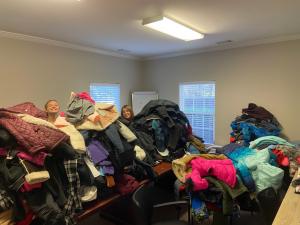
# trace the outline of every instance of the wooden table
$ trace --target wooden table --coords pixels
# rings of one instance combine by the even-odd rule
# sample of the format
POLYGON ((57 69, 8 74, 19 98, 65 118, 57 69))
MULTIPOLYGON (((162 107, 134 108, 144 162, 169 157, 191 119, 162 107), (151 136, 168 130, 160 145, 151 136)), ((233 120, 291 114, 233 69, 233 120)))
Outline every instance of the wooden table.
MULTIPOLYGON (((112 204, 118 200, 122 197, 120 194, 116 193, 111 196, 105 199, 93 202, 86 208, 84 212, 77 216, 77 221, 80 221, 90 216, 95 213, 99 210, 112 204)), ((164 175, 172 170, 172 166, 171 163, 165 162, 161 162, 161 163, 153 167, 154 171, 156 172, 158 176, 160 176, 164 175)), ((140 186, 144 184, 149 182, 150 180, 147 179, 142 181, 139 184, 140 186)))
MULTIPOLYGON (((300 225, 300 194, 296 194, 295 191, 295 187, 293 187, 290 183, 290 185, 281 204, 279 209, 273 222, 272 225, 300 225)), ((293 180, 299 176, 300 170, 297 171, 295 175, 293 180)))

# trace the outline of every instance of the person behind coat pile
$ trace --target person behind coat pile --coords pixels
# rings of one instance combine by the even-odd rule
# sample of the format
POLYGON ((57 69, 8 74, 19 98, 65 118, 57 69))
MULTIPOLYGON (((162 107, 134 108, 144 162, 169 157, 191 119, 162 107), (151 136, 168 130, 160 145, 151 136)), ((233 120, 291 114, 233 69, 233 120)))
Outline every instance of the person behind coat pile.
MULTIPOLYGON (((124 124, 131 130, 134 132, 134 135, 138 135, 138 134, 131 125, 134 118, 134 113, 132 109, 129 105, 124 105, 121 109, 121 116, 119 117, 119 121, 124 124)), ((143 146, 140 140, 137 140, 135 143, 134 152, 135 150, 136 158, 138 159, 154 165, 154 161, 145 151, 142 147, 143 146)))
POLYGON ((134 114, 132 108, 128 105, 124 105, 121 110, 121 123, 122 121, 125 125, 129 125, 130 123, 133 119, 134 118, 134 114))
POLYGON ((59 114, 60 107, 58 101, 54 99, 50 99, 52 100, 48 100, 45 105, 45 109, 48 117, 47 121, 54 124, 59 114))

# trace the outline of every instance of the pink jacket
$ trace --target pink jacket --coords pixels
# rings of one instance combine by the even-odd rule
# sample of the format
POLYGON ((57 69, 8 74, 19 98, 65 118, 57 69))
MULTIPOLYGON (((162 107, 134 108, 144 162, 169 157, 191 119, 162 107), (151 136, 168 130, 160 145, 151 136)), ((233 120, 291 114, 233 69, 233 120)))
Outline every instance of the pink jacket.
POLYGON ((208 181, 202 177, 209 176, 213 176, 224 182, 233 188, 235 186, 236 182, 236 171, 231 160, 227 159, 219 160, 209 160, 200 157, 193 159, 190 163, 192 168, 192 172, 190 174, 186 175, 186 179, 191 178, 193 183, 193 189, 194 191, 203 190, 208 188, 208 181))

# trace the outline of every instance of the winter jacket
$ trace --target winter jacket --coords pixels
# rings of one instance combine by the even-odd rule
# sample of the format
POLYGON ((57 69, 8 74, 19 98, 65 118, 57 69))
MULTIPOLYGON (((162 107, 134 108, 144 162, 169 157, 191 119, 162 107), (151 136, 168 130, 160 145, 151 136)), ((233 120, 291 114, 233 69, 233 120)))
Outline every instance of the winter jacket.
POLYGON ((21 188, 25 181, 25 177, 26 173, 24 169, 20 164, 18 159, 14 158, 9 160, 1 157, 0 160, 0 174, 2 178, 1 180, 5 186, 6 187, 7 187, 11 190, 17 191, 21 188))
POLYGON ((257 138, 271 135, 276 136, 278 136, 279 135, 281 130, 279 128, 269 129, 269 130, 262 127, 255 126, 254 124, 249 123, 245 122, 241 122, 239 125, 241 130, 242 130, 243 140, 247 142, 248 143, 251 141, 253 136, 257 138))
POLYGON ((88 151, 94 164, 97 165, 101 162, 105 160, 107 160, 109 153, 107 151, 98 140, 94 139, 92 140, 91 140, 88 146, 88 151))
POLYGON ((246 108, 242 109, 242 112, 250 116, 251 117, 263 120, 272 120, 274 117, 272 113, 271 113, 263 107, 257 105, 253 103, 249 103, 248 108, 246 108))
POLYGON ((53 124, 45 120, 34 117, 29 115, 23 114, 19 114, 18 116, 23 120, 29 123, 39 125, 45 126, 54 129, 58 129, 70 137, 70 142, 73 148, 79 153, 84 153, 86 150, 86 148, 84 140, 82 136, 76 128, 70 123, 66 121, 64 117, 58 116, 53 124))
POLYGON ((158 116, 166 122, 169 128, 173 127, 175 125, 174 121, 178 122, 183 125, 188 124, 190 123, 184 113, 180 110, 178 105, 171 101, 167 100, 159 99, 161 100, 152 100, 144 106, 141 112, 134 117, 134 123, 144 124, 147 116, 151 115, 153 114, 158 116))
POLYGON ((257 151, 244 147, 242 147, 235 150, 235 151, 228 155, 230 158, 234 160, 234 163, 242 178, 245 185, 248 187, 249 191, 256 191, 258 192, 272 186, 276 190, 281 186, 282 180, 284 174, 282 169, 276 167, 269 164, 270 156, 269 150, 267 148, 263 150, 257 151))
POLYGON ((86 151, 86 147, 84 139, 80 132, 71 124, 70 123, 66 126, 60 125, 59 121, 61 120, 65 120, 64 117, 58 117, 54 124, 57 128, 66 134, 70 137, 70 143, 75 150, 79 153, 85 153, 86 151))
POLYGON ((270 153, 267 147, 266 149, 256 152, 256 154, 246 157, 244 160, 245 165, 249 168, 256 185, 256 191, 259 192, 269 187, 273 187, 276 191, 280 188, 284 174, 283 170, 277 167, 273 166, 269 164, 270 157, 270 153))
POLYGON ((223 215, 232 215, 232 214, 234 210, 234 199, 235 199, 239 196, 247 192, 248 191, 247 189, 239 179, 238 178, 234 188, 228 186, 228 185, 221 181, 216 179, 213 177, 207 177, 206 179, 212 184, 216 187, 221 190, 222 194, 222 207, 223 215))
POLYGON ((51 150, 61 142, 67 140, 68 136, 61 132, 61 131, 50 128, 43 126, 38 125, 30 124, 26 122, 21 119, 16 115, 12 113, 7 112, 3 110, 0 110, 0 125, 6 129, 9 133, 13 135, 20 145, 26 148, 29 152, 34 153, 41 150, 51 150))
POLYGON ((194 191, 203 190, 208 188, 208 181, 204 178, 202 177, 209 176, 213 176, 224 182, 233 188, 235 186, 236 182, 236 171, 231 160, 227 159, 221 160, 207 160, 200 157, 196 158, 191 161, 192 172, 186 176, 187 179, 191 178, 191 179, 193 183, 193 189, 194 191))
POLYGON ((117 111, 115 106, 111 104, 100 103, 96 103, 95 106, 95 111, 85 119, 82 123, 78 124, 76 124, 76 128, 79 130, 92 130, 101 131, 105 129, 118 119, 119 115, 117 111))
POLYGON ((245 147, 239 147, 232 151, 229 152, 225 155, 228 157, 232 160, 237 171, 244 184, 248 189, 251 192, 255 192, 256 189, 254 179, 253 181, 252 175, 249 169, 245 164, 243 160, 245 158, 248 156, 254 155, 255 153, 255 151, 249 148, 245 147))
POLYGON ((84 92, 79 92, 81 93, 77 93, 77 95, 80 99, 84 99, 87 100, 93 104, 95 104, 95 102, 91 97, 89 94, 90 93, 84 92))
POLYGON ((268 147, 267 146, 276 144, 285 145, 292 147, 295 147, 295 145, 290 143, 283 139, 279 137, 273 136, 267 136, 259 138, 254 141, 250 142, 250 144, 249 148, 256 149, 254 148, 259 148, 262 146, 268 147))
POLYGON ((124 124, 118 120, 116 122, 120 128, 119 129, 120 134, 129 142, 135 141, 137 138, 133 132, 124 124))
POLYGON ((172 169, 177 179, 184 183, 186 181, 185 179, 187 174, 191 172, 191 166, 190 161, 194 159, 195 158, 200 157, 206 159, 226 159, 227 157, 223 155, 204 154, 188 154, 190 155, 185 155, 182 157, 178 159, 172 161, 172 169))
POLYGON ((33 155, 30 154, 26 152, 22 151, 17 154, 17 156, 21 159, 23 159, 28 161, 39 166, 43 166, 46 158, 48 155, 48 154, 44 152, 40 152, 33 155))
POLYGON ((47 117, 47 113, 44 111, 36 107, 33 103, 29 102, 25 102, 20 104, 19 104, 12 107, 6 108, 7 111, 17 113, 26 114, 43 119, 46 119, 47 117))
POLYGON ((66 117, 67 121, 73 124, 80 122, 84 120, 84 117, 88 116, 94 113, 95 109, 94 105, 89 101, 84 99, 82 99, 75 94, 73 95, 72 93, 71 99, 68 105, 66 113, 66 117))

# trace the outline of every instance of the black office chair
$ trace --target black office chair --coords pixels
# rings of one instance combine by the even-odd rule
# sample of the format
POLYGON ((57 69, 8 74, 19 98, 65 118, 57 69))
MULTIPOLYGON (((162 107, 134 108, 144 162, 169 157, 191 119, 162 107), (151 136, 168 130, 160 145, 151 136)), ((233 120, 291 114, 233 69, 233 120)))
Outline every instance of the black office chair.
POLYGON ((174 194, 157 187, 152 184, 147 184, 138 188, 133 194, 132 199, 134 204, 135 212, 135 220, 136 224, 141 225, 185 225, 190 224, 191 219, 190 210, 190 203, 189 199, 184 200, 180 201, 175 201, 174 194), (163 208, 168 211, 166 216, 168 217, 176 215, 174 219, 170 219, 152 223, 153 219, 153 212, 163 208), (179 220, 181 208, 187 208, 188 214, 188 222, 179 220))
POLYGON ((272 186, 267 188, 261 191, 257 194, 257 200, 258 200, 262 215, 264 218, 267 225, 271 225, 274 219, 279 208, 280 204, 279 198, 277 193, 272 186))

